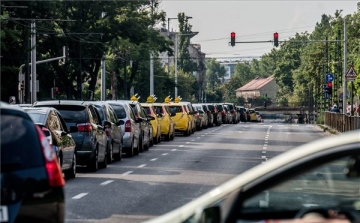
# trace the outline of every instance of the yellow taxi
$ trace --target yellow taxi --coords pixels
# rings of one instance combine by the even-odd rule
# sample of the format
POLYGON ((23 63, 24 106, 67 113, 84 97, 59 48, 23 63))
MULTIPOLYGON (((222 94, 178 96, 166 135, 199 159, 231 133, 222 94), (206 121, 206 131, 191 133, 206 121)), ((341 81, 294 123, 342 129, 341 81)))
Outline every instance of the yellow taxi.
POLYGON ((167 103, 154 103, 151 105, 153 105, 155 113, 157 116, 160 123, 161 134, 165 139, 166 140, 173 140, 175 136, 175 123, 172 119, 172 115, 170 111, 167 103))
POLYGON ((152 130, 153 138, 153 143, 156 144, 161 142, 161 127, 160 122, 157 117, 153 104, 155 101, 156 100, 154 96, 149 96, 146 103, 141 103, 141 104, 145 111, 148 116, 150 116, 154 117, 154 120, 151 120, 150 122, 152 126, 153 132, 152 130))
POLYGON ((169 107, 172 114, 176 114, 172 118, 175 123, 176 123, 175 127, 175 131, 177 132, 181 132, 186 136, 190 135, 193 131, 193 126, 192 121, 190 118, 193 116, 188 113, 187 105, 180 103, 181 98, 177 97, 176 99, 175 97, 174 103, 169 103, 169 107))
POLYGON ((258 120, 255 109, 249 109, 250 119, 250 121, 257 121, 258 120))

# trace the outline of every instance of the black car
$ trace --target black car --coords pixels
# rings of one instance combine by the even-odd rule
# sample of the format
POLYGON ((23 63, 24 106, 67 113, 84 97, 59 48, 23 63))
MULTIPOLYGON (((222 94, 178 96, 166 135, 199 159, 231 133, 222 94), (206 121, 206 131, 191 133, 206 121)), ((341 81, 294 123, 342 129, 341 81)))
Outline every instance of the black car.
POLYGON ((0 106, 1 144, 0 148, 1 154, 1 194, 0 217, 0 222, 6 222, 10 223, 17 222, 64 223, 65 203, 64 187, 65 182, 56 156, 47 139, 39 127, 35 124, 27 113, 20 108, 0 102, 0 106))
POLYGON ((39 108, 29 107, 27 108, 23 108, 29 115, 33 121, 41 127, 45 126, 45 135, 49 134, 49 138, 50 144, 53 148, 56 153, 60 165, 64 173, 66 178, 75 178, 76 174, 76 156, 75 147, 76 145, 70 133, 78 132, 78 128, 74 126, 71 126, 69 131, 64 121, 59 112, 55 108, 47 107, 39 108))
POLYGON ((107 136, 105 130, 105 126, 101 124, 100 116, 95 106, 92 102, 69 100, 55 100, 51 101, 45 101, 35 102, 33 106, 36 107, 54 107, 59 111, 69 129, 73 126, 78 127, 78 132, 71 134, 76 143, 76 156, 78 165, 85 165, 93 171, 97 171, 100 163, 100 167, 107 168, 107 153, 106 149, 107 141, 107 136))
POLYGON ((240 121, 242 122, 246 122, 247 120, 246 112, 244 107, 242 106, 236 106, 236 109, 237 111, 240 115, 240 121))
POLYGON ((107 145, 107 154, 108 162, 112 162, 113 160, 120 161, 122 158, 123 137, 123 133, 121 127, 124 123, 124 121, 118 119, 116 114, 114 110, 107 102, 102 101, 93 102, 100 116, 100 119, 105 128, 105 131, 108 138, 107 145))

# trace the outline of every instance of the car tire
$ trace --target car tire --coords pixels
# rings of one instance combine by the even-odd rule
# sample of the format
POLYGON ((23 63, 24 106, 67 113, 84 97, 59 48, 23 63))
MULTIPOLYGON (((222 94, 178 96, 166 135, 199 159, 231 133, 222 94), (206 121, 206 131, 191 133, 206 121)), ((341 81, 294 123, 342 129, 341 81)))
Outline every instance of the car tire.
POLYGON ((133 140, 130 148, 127 148, 126 155, 129 157, 133 157, 134 155, 134 138, 133 140))
POLYGON ((103 162, 100 163, 100 167, 105 169, 106 168, 107 168, 108 161, 107 156, 107 151, 106 154, 105 154, 103 162))
POLYGON ((119 153, 118 154, 114 154, 114 159, 117 161, 121 161, 122 157, 122 144, 123 146, 122 142, 120 145, 119 143, 119 153))
POLYGON ((107 161, 108 163, 112 163, 113 161, 113 145, 112 143, 108 143, 107 148, 107 161))
POLYGON ((76 177, 77 170, 76 167, 76 154, 74 151, 73 158, 71 168, 64 173, 65 174, 65 178, 68 179, 72 179, 76 177))
POLYGON ((96 149, 95 154, 92 160, 88 165, 88 168, 93 172, 97 172, 99 168, 98 155, 98 149, 96 149))

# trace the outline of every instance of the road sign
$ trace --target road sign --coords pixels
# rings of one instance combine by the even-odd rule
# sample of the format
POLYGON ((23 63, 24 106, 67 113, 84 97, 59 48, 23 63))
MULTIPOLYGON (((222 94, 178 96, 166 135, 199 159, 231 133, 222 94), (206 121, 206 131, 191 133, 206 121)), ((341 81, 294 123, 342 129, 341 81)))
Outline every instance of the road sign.
POLYGON ((334 79, 334 75, 330 73, 328 75, 327 73, 325 77, 326 81, 327 82, 332 82, 334 79))
POLYGON ((346 79, 350 80, 354 80, 357 76, 357 74, 353 66, 354 65, 351 65, 346 73, 345 78, 346 76, 346 79))

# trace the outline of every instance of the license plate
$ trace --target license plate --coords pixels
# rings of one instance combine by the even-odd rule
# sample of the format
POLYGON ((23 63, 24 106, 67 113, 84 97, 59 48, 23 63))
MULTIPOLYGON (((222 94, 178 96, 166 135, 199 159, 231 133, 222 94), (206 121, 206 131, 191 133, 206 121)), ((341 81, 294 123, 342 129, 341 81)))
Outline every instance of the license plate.
POLYGON ((7 222, 9 221, 8 212, 8 207, 6 206, 0 206, 0 222, 7 222))

